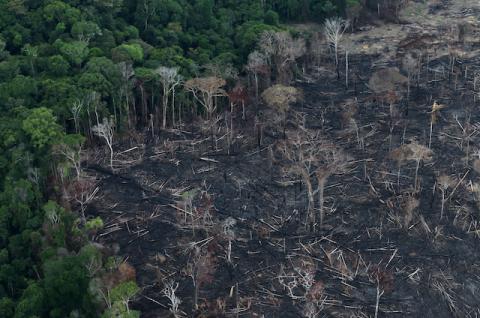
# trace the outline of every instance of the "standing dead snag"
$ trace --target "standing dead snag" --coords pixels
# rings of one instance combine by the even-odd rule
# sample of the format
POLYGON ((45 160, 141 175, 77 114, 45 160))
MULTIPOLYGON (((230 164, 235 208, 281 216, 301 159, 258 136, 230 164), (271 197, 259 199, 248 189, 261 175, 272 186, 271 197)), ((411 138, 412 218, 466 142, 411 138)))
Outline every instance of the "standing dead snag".
POLYGON ((82 147, 85 140, 83 136, 76 134, 72 135, 66 135, 60 144, 56 145, 54 148, 54 152, 64 157, 68 162, 75 169, 77 181, 80 179, 82 172, 81 166, 82 154, 82 147))
POLYGON ((415 175, 414 184, 414 190, 417 191, 418 179, 418 174, 419 166, 421 161, 427 161, 432 159, 432 151, 426 147, 422 145, 418 144, 416 141, 407 145, 409 151, 409 155, 407 157, 408 160, 414 160, 416 163, 415 175))
POLYGON ((266 105, 270 108, 272 112, 269 116, 268 121, 275 125, 281 124, 285 137, 285 130, 287 113, 289 109, 291 104, 301 100, 303 97, 302 91, 294 87, 286 86, 278 84, 267 89, 263 92, 261 96, 266 105))
POLYGON ((93 127, 92 128, 92 132, 99 137, 104 139, 109 149, 110 155, 110 166, 113 172, 114 169, 113 166, 113 154, 114 156, 113 147, 113 140, 115 124, 112 118, 106 119, 108 118, 103 118, 103 122, 98 124, 93 127))
POLYGON ((242 105, 242 119, 245 120, 245 104, 247 100, 248 96, 248 93, 245 87, 241 83, 237 83, 233 89, 227 94, 228 96, 231 108, 231 113, 233 113, 233 106, 239 103, 242 105))
POLYGON ((70 109, 70 111, 72 114, 74 122, 75 130, 76 134, 80 132, 80 118, 81 112, 84 106, 84 102, 82 100, 78 99, 76 99, 73 103, 70 109))
MULTIPOLYGON (((198 243, 191 243, 195 245, 194 246, 190 263, 188 265, 189 269, 188 270, 193 282, 194 288, 194 308, 198 310, 198 298, 201 286, 205 284, 212 283, 214 279, 214 275, 216 271, 217 261, 214 255, 210 250, 210 246, 202 250, 202 246, 198 246, 198 243)), ((215 242, 211 242, 212 238, 207 238, 203 244, 215 244, 215 242)))
POLYGON ((305 40, 301 38, 295 39, 287 32, 275 32, 270 31, 262 33, 259 44, 262 50, 271 60, 276 70, 278 82, 286 84, 291 80, 292 65, 294 65, 295 61, 306 53, 306 47, 305 40))
POLYGON ((281 150, 283 155, 288 161, 288 166, 284 170, 287 175, 300 176, 307 189, 308 201, 308 206, 306 220, 306 226, 309 219, 314 225, 317 221, 314 201, 315 195, 318 191, 318 206, 320 227, 323 227, 324 215, 324 189, 329 177, 334 174, 343 172, 348 163, 347 158, 340 149, 322 139, 319 133, 301 127, 300 130, 293 135, 289 135, 287 139, 282 145, 281 150), (311 177, 316 176, 317 188, 318 189, 314 190, 314 182, 311 177))
POLYGON ((431 110, 430 115, 431 113, 430 130, 429 141, 428 148, 431 149, 432 134, 433 128, 434 123, 436 123, 438 112, 446 106, 438 104, 437 103, 436 101, 435 101, 431 108, 431 110))
POLYGON ((441 202, 441 206, 440 219, 443 219, 444 209, 446 201, 447 201, 446 196, 446 191, 450 188, 454 187, 455 185, 455 180, 453 180, 450 176, 446 175, 442 175, 438 177, 437 178, 437 183, 442 195, 441 202))
POLYGON ((418 79, 418 75, 420 71, 420 62, 418 57, 414 53, 410 53, 405 55, 402 61, 402 67, 407 73, 408 82, 407 85, 407 101, 408 103, 410 98, 411 84, 412 80, 415 75, 417 75, 417 81, 418 79))
POLYGON ((257 51, 254 51, 248 55, 248 62, 245 68, 248 72, 253 74, 254 79, 255 93, 255 102, 258 102, 259 86, 259 75, 263 75, 266 76, 270 74, 268 68, 267 57, 263 54, 257 51))
POLYGON ((191 92, 196 100, 202 105, 207 113, 208 119, 211 119, 213 114, 216 110, 217 106, 215 102, 215 97, 225 96, 226 92, 221 88, 226 85, 226 81, 224 79, 216 77, 204 77, 202 78, 194 78, 189 80, 185 83, 185 87, 187 91, 191 92))
POLYGON ((165 282, 165 286, 162 292, 165 297, 168 298, 171 306, 170 308, 170 312, 172 313, 175 318, 184 317, 183 312, 179 309, 179 305, 183 302, 178 297, 176 294, 179 284, 172 281, 165 282))
POLYGON ((337 78, 341 77, 340 76, 339 69, 339 56, 340 42, 342 39, 344 33, 347 29, 349 25, 349 22, 339 17, 335 17, 326 20, 324 24, 324 33, 327 40, 329 44, 333 47, 335 56, 335 63, 337 74, 337 78))
POLYGON ((345 85, 348 90, 349 87, 349 55, 353 48, 354 47, 352 42, 351 41, 347 41, 344 43, 345 59, 345 85))
POLYGON ((383 68, 379 70, 372 74, 371 78, 369 79, 368 86, 374 93, 379 95, 384 94, 390 91, 394 91, 396 92, 405 90, 403 88, 408 82, 408 78, 404 76, 400 73, 398 68, 393 67, 389 68, 383 68))
POLYGON ((324 226, 323 225, 324 217, 325 214, 324 209, 324 189, 329 177, 334 174, 338 174, 344 172, 348 164, 348 158, 341 150, 337 149, 334 145, 328 144, 323 145, 321 162, 318 166, 315 172, 317 179, 317 190, 319 197, 319 205, 320 227, 324 226))
POLYGON ((399 188, 400 171, 401 165, 408 161, 412 160, 416 162, 415 174, 414 185, 414 191, 417 191, 418 181, 418 172, 420 165, 420 161, 428 161, 432 159, 432 151, 428 148, 424 146, 419 144, 416 140, 408 144, 403 145, 392 151, 389 156, 394 160, 397 161, 398 168, 398 172, 397 183, 399 188))
MULTIPOLYGON (((130 103, 131 97, 130 99, 130 94, 132 86, 133 85, 132 80, 135 74, 135 72, 132 65, 124 62, 118 64, 121 74, 122 84, 120 92, 120 99, 125 98, 125 105, 123 108, 120 104, 119 109, 119 118, 122 118, 122 108, 126 109, 127 113, 128 127, 131 128, 135 126, 135 123, 132 123, 132 117, 130 111, 130 106, 131 104, 135 107, 135 103, 130 103)), ((133 119, 134 121, 136 117, 135 109, 133 119)))
POLYGON ((283 143, 281 151, 284 156, 289 162, 288 166, 287 166, 284 171, 287 175, 300 176, 307 190, 308 204, 305 225, 308 226, 308 221, 309 219, 315 222, 314 206, 314 191, 311 176, 315 170, 315 164, 317 160, 319 148, 315 141, 318 136, 312 133, 305 136, 299 133, 293 136, 289 136, 288 140, 283 143), (304 137, 310 137, 308 140, 304 137))
POLYGON ((175 88, 179 85, 181 81, 181 77, 178 73, 178 68, 172 68, 161 66, 154 71, 158 76, 163 88, 162 102, 163 106, 162 117, 162 126, 164 130, 166 128, 168 101, 171 93, 172 95, 172 101, 171 105, 172 117, 172 125, 175 125, 175 88))
POLYGON ((298 89, 294 87, 281 85, 282 84, 277 84, 269 88, 264 91, 261 96, 263 101, 273 110, 282 116, 282 120, 285 121, 286 114, 291 104, 296 102, 302 99, 302 92, 298 89))
POLYGON ((393 150, 389 153, 389 157, 395 161, 396 161, 397 167, 397 188, 400 192, 400 178, 401 168, 403 164, 407 161, 408 150, 407 145, 401 145, 401 146, 393 150))
POLYGON ((85 212, 87 205, 93 201, 96 197, 98 193, 99 189, 96 184, 96 179, 92 178, 85 177, 78 180, 71 182, 65 192, 66 198, 73 203, 79 204, 80 211, 80 215, 83 222, 86 220, 85 216, 85 212))
POLYGON ((398 108, 395 106, 401 98, 401 96, 394 91, 387 91, 384 96, 381 96, 382 99, 389 104, 390 123, 389 144, 389 150, 393 149, 392 148, 392 144, 393 132, 395 128, 401 121, 401 117, 398 108))

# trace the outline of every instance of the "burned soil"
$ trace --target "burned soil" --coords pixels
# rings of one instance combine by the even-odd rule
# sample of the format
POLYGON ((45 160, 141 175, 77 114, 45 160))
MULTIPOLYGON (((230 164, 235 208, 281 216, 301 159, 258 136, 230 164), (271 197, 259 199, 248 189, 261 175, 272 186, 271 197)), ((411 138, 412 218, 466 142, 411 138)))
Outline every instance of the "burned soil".
POLYGON ((462 48, 471 48, 472 43, 450 41, 456 50, 448 50, 446 39, 428 38, 411 31, 403 37, 408 47, 395 47, 394 53, 360 52, 365 43, 358 43, 359 50, 351 55, 348 88, 343 71, 339 79, 328 57, 304 79, 293 85, 303 91, 303 101, 293 104, 280 120, 263 103, 248 105, 246 118, 242 119, 241 109, 233 113, 225 112, 210 120, 185 124, 179 129, 161 132, 153 137, 148 131, 132 144, 117 145, 116 159, 118 164, 115 174, 107 174, 92 163, 90 171, 98 176, 99 196, 89 207, 88 212, 105 220, 105 227, 94 239, 109 247, 135 267, 141 291, 133 305, 145 317, 169 317, 171 304, 164 292, 166 284, 179 285, 175 295, 181 300, 178 315, 196 317, 478 317, 480 313, 480 249, 480 150, 479 146, 480 115, 477 111, 480 87, 480 62, 472 52, 462 54, 462 48), (369 86, 369 81, 376 72, 395 68, 405 80, 395 80, 395 89, 390 85, 384 90, 369 86), (415 65, 409 69, 406 56, 413 52, 415 65))

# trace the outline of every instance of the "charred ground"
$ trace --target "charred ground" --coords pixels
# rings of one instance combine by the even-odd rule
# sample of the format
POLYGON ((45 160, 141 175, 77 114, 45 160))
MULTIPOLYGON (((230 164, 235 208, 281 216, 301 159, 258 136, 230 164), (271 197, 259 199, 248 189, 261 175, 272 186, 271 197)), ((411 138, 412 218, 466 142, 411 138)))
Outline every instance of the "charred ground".
MULTIPOLYGON (((478 247, 480 228, 479 136, 480 122, 478 111, 478 65, 473 42, 452 40, 449 51, 446 38, 429 38, 405 25, 404 41, 384 53, 368 51, 378 39, 352 38, 365 52, 355 52, 351 55, 349 88, 345 87, 344 72, 339 79, 327 60, 294 85, 304 92, 303 102, 292 104, 283 121, 275 120, 265 105, 249 106, 244 121, 240 110, 232 114, 226 112, 211 120, 186 124, 178 130, 164 131, 153 137, 147 132, 134 143, 118 145, 116 174, 108 174, 94 166, 99 160, 91 159, 91 172, 99 177, 99 196, 89 208, 89 214, 101 216, 107 226, 95 239, 114 250, 136 268, 138 282, 143 290, 133 305, 147 317, 169 317, 170 304, 162 291, 167 282, 179 283, 177 295, 182 301, 179 307, 187 316, 205 317, 348 317, 477 317, 480 313, 480 253, 478 247), (344 168, 332 174, 325 186, 324 221, 322 226, 306 220, 309 203, 305 183, 288 172, 293 163, 281 150, 292 145, 293 136, 318 136, 344 153, 344 168), (369 85, 369 81, 379 70, 396 67, 409 79, 410 87, 404 82, 395 89, 395 96, 369 85), (419 62, 413 75, 404 66, 405 56, 413 52, 419 62)), ((319 209, 315 198, 314 214, 319 209)), ((311 186, 318 188, 314 178, 311 186)))

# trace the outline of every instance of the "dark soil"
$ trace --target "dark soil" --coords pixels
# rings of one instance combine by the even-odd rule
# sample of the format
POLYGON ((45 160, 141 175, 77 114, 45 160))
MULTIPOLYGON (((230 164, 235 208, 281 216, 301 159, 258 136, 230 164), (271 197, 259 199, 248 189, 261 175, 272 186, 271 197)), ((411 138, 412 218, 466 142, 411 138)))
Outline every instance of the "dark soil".
POLYGON ((162 293, 166 281, 179 282, 178 297, 182 300, 180 308, 188 317, 307 317, 306 308, 314 308, 320 317, 375 317, 399 317, 478 317, 480 313, 480 252, 478 248, 480 229, 478 174, 475 170, 480 114, 476 111, 478 101, 474 102, 473 82, 477 61, 457 60, 452 75, 449 71, 449 59, 430 59, 429 65, 423 65, 418 85, 414 79, 409 102, 405 96, 394 104, 395 116, 391 118, 388 104, 379 96, 373 96, 366 85, 370 77, 378 68, 372 67, 377 56, 353 56, 351 62, 351 83, 346 90, 343 75, 339 81, 333 72, 324 74, 314 83, 296 83, 305 92, 304 102, 290 107, 285 134, 280 124, 272 124, 264 114, 265 106, 250 107, 244 122, 240 113, 234 114, 235 138, 231 147, 224 136, 229 114, 222 115, 214 130, 198 128, 206 123, 184 125, 181 130, 160 133, 140 151, 127 153, 139 160, 133 164, 125 165, 112 176, 95 170, 101 176, 99 197, 90 208, 91 213, 105 219, 106 227, 95 239, 106 246, 118 246, 120 255, 135 267, 142 292, 133 305, 145 317, 169 317, 169 303, 162 293), (348 154, 350 162, 347 170, 330 178, 325 189, 325 225, 305 224, 308 203, 306 189, 300 178, 285 175, 283 171, 288 162, 275 151, 287 134, 299 129, 294 114, 299 112, 306 115, 306 128, 315 131, 348 154), (445 105, 433 126, 432 159, 420 161, 418 185, 414 185, 416 161, 402 162, 400 177, 397 181, 398 166, 391 151, 414 141, 428 147, 431 110, 434 101, 445 105), (442 198, 438 180, 441 175, 448 175, 453 183, 447 187, 444 215, 440 217, 442 198), (295 287, 291 296, 284 285, 300 282, 306 274, 312 275, 313 287, 295 287), (197 271, 198 309, 194 307, 194 287, 191 273, 197 271), (444 65, 447 71, 435 78, 431 68, 444 65), (353 102, 357 110, 349 115, 343 106, 353 102), (231 242, 231 263, 226 260, 229 238, 231 242), (408 210, 408 203, 416 200, 418 207, 408 210), (235 222, 228 232, 226 222, 235 222), (185 192, 193 189, 198 191, 190 196, 185 192), (193 267, 194 259, 204 258, 193 267))

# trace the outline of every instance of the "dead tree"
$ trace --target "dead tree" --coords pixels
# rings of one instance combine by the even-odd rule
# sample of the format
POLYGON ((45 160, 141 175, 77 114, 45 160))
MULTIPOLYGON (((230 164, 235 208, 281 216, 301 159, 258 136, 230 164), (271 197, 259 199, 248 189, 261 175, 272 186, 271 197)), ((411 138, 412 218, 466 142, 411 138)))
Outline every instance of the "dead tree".
POLYGON ((206 238, 208 239, 198 242, 192 243, 193 247, 191 259, 188 265, 188 271, 191 278, 194 286, 193 290, 194 306, 195 309, 198 309, 198 301, 200 289, 202 285, 207 284, 212 284, 216 270, 217 265, 217 261, 213 253, 206 248, 202 249, 202 245, 201 244, 205 245, 211 242, 212 238, 206 238))
POLYGON ((194 78, 187 81, 184 85, 186 90, 192 93, 194 97, 201 105, 205 110, 207 114, 208 119, 211 119, 214 112, 216 111, 217 105, 215 102, 216 97, 226 96, 226 92, 221 88, 226 85, 226 81, 224 79, 216 77, 204 77, 202 78, 194 78))
POLYGON ((315 204, 314 202, 315 194, 318 193, 318 202, 319 226, 322 227, 324 219, 324 189, 329 177, 335 174, 342 173, 347 166, 348 162, 347 158, 342 151, 322 138, 319 133, 305 128, 302 123, 298 131, 289 135, 286 141, 282 142, 281 152, 288 161, 288 165, 284 171, 287 175, 300 176, 307 189, 308 201, 308 206, 306 220, 306 226, 309 219, 314 225, 317 221, 315 215, 315 204), (317 184, 317 190, 313 188, 315 177, 317 184))
POLYGON ((331 144, 322 145, 320 163, 316 165, 318 166, 315 172, 317 180, 317 190, 318 194, 319 206, 320 228, 323 226, 325 213, 324 208, 324 189, 329 177, 335 174, 343 173, 348 165, 348 160, 346 155, 342 151, 331 144))
POLYGON ((248 55, 248 62, 246 66, 246 70, 253 75, 255 91, 255 101, 258 102, 259 88, 259 75, 264 74, 270 74, 266 71, 268 66, 267 57, 263 54, 257 51, 254 51, 248 55))
POLYGON ((349 25, 349 22, 339 17, 335 17, 326 20, 324 24, 324 33, 327 40, 331 47, 333 48, 335 56, 335 67, 336 65, 337 78, 340 78, 339 63, 339 56, 340 43, 342 39, 344 33, 347 29, 349 25))
POLYGON ((301 100, 302 98, 302 92, 298 89, 294 87, 281 85, 282 84, 277 84, 272 86, 264 91, 261 96, 263 101, 271 108, 281 113, 285 113, 288 111, 291 104, 301 100))
POLYGON ((324 54, 326 48, 324 35, 323 32, 315 32, 309 42, 310 42, 309 49, 311 57, 313 61, 313 65, 317 68, 320 66, 321 62, 321 58, 324 54))
POLYGON ((308 141, 303 134, 298 133, 293 136, 289 136, 288 140, 283 143, 282 153, 289 163, 283 172, 287 175, 300 177, 307 190, 308 204, 305 225, 308 226, 310 219, 314 224, 315 220, 314 207, 315 209, 313 183, 311 177, 314 174, 317 160, 318 162, 319 149, 315 140, 319 137, 315 135, 308 136, 308 141))
POLYGON ((415 176, 414 183, 414 189, 417 190, 418 178, 418 172, 421 160, 422 161, 426 161, 431 160, 432 156, 432 151, 426 147, 417 143, 418 142, 413 142, 408 145, 410 152, 411 150, 411 155, 406 159, 413 160, 416 162, 415 176))
POLYGON ((82 221, 85 222, 85 211, 88 204, 92 202, 97 196, 100 187, 97 186, 95 178, 88 177, 84 177, 70 183, 66 189, 65 194, 67 200, 73 203, 78 204, 82 221))
POLYGON ((247 100, 248 96, 248 93, 245 87, 241 83, 237 83, 233 89, 229 92, 227 93, 229 100, 231 108, 231 112, 233 113, 233 107, 238 104, 241 104, 242 108, 242 119, 245 120, 245 104, 247 100))
POLYGON ((70 109, 71 112, 73 117, 75 129, 75 132, 78 133, 80 132, 80 118, 81 112, 84 106, 84 102, 82 100, 78 99, 74 101, 70 109))
POLYGON ((455 186, 455 182, 454 179, 447 175, 440 175, 437 179, 438 188, 440 189, 442 197, 441 200, 441 206, 440 219, 443 219, 445 204, 447 200, 446 193, 446 192, 449 188, 453 188, 455 186))
POLYGON ((172 68, 161 66, 154 71, 159 76, 159 80, 161 84, 163 89, 162 102, 163 109, 162 114, 162 128, 164 129, 166 128, 167 118, 168 103, 170 95, 172 95, 171 109, 172 115, 172 125, 175 126, 175 88, 179 85, 181 81, 181 77, 178 73, 178 68, 172 68))
MULTIPOLYGON (((122 62, 118 64, 120 70, 122 82, 121 89, 121 97, 120 99, 124 98, 125 106, 126 111, 127 109, 127 113, 128 127, 131 128, 136 124, 132 121, 132 117, 130 111, 130 92, 133 85, 132 80, 135 74, 135 72, 131 64, 126 63, 122 62)), ((119 108, 119 118, 122 118, 122 105, 119 108)))
POLYGON ((418 75, 418 71, 420 66, 419 60, 411 53, 405 55, 402 61, 402 67, 407 74, 407 80, 408 78, 407 87, 407 102, 408 102, 410 98, 411 84, 412 80, 415 75, 418 75))
POLYGON ((98 124, 93 127, 92 128, 93 133, 104 140, 107 145, 109 149, 110 157, 110 166, 113 172, 114 169, 113 166, 113 158, 114 154, 113 147, 113 140, 114 134, 115 124, 112 118, 106 119, 108 118, 103 118, 103 122, 98 124))
POLYGON ((285 128, 286 114, 289 109, 291 104, 301 100, 303 96, 302 92, 298 89, 294 87, 281 85, 282 84, 277 84, 269 88, 264 91, 261 96, 262 99, 271 110, 273 110, 272 118, 268 120, 276 124, 281 120, 283 128, 285 128))
POLYGON ((164 288, 161 293, 169 300, 170 304, 170 312, 173 314, 174 318, 179 318, 184 316, 184 314, 179 308, 179 306, 182 302, 178 296, 177 297, 176 292, 179 286, 179 284, 172 281, 167 281, 164 288))
POLYGON ((349 55, 351 51, 353 48, 353 43, 351 42, 346 42, 344 43, 345 57, 345 85, 348 90, 349 87, 349 55))
POLYGON ((430 130, 429 139, 428 148, 431 149, 432 135, 433 129, 433 125, 436 123, 439 111, 445 107, 446 106, 442 105, 439 104, 435 101, 432 106, 431 109, 430 115, 431 119, 430 124, 430 130))
POLYGON ((54 147, 54 152, 60 155, 75 169, 76 175, 76 179, 80 180, 82 173, 81 165, 84 137, 79 135, 67 135, 63 141, 59 144, 54 147))
POLYGON ((259 43, 264 54, 268 56, 276 71, 278 82, 285 84, 289 82, 291 78, 292 66, 295 64, 296 60, 306 53, 306 44, 304 38, 298 38, 294 39, 288 32, 275 32, 270 31, 262 33, 259 43))

